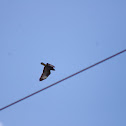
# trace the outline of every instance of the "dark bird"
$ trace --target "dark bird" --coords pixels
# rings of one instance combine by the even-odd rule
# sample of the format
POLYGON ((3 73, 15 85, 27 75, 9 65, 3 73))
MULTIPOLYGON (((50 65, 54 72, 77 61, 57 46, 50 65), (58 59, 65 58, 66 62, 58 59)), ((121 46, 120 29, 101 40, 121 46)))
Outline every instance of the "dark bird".
POLYGON ((45 66, 43 70, 43 72, 39 80, 40 81, 44 80, 45 79, 51 74, 50 70, 55 70, 53 65, 49 64, 50 63, 45 64, 42 62, 41 61, 41 65, 44 65, 45 66))

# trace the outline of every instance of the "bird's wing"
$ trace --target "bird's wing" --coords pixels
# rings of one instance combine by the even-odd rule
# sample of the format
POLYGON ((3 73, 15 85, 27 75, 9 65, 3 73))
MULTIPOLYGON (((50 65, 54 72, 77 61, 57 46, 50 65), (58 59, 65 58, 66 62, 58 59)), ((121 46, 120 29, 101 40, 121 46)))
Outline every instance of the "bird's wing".
POLYGON ((46 63, 45 65, 42 61, 41 64, 42 65, 44 65, 45 67, 46 63))
POLYGON ((39 80, 41 81, 47 78, 50 74, 50 70, 45 67, 44 66, 43 72, 39 80))

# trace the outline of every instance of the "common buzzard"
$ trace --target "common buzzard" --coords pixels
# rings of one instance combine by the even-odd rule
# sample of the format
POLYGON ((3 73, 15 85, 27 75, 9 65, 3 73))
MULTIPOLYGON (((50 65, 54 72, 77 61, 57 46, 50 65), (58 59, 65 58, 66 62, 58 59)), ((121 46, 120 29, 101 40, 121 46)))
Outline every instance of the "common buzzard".
POLYGON ((43 72, 39 80, 40 81, 41 81, 47 78, 50 74, 51 73, 50 70, 55 70, 53 65, 49 64, 50 63, 45 64, 42 62, 41 61, 41 65, 44 65, 45 66, 43 70, 43 72))

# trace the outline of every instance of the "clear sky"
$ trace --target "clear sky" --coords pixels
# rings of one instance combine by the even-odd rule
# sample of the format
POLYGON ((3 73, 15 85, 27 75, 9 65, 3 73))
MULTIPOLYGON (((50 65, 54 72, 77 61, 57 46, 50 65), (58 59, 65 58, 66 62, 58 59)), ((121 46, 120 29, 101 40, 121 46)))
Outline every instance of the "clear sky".
MULTIPOLYGON (((59 80, 95 63, 120 51, 126 49, 126 0, 1 0, 0 3, 0 77, 0 108, 47 86, 59 80), (56 71, 52 71, 51 75, 45 80, 39 83, 39 78, 43 70, 43 66, 39 64, 41 62, 54 64, 56 71)), ((126 52, 120 55, 86 71, 42 92, 0 112, 0 126, 126 126, 126 52)))

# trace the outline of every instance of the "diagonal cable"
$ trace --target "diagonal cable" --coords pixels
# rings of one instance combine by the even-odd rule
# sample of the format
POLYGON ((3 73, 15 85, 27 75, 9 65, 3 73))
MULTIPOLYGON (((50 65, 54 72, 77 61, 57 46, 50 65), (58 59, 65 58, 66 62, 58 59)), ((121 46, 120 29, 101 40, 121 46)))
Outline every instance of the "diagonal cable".
POLYGON ((0 111, 1 111, 13 105, 26 99, 36 94, 49 88, 61 82, 74 76, 78 74, 91 68, 97 65, 99 65, 99 64, 104 62, 120 54, 125 52, 126 50, 126 49, 124 50, 123 50, 111 56, 96 63, 92 65, 77 72, 69 76, 54 83, 46 87, 31 94, 27 96, 12 103, 0 109, 0 111))

